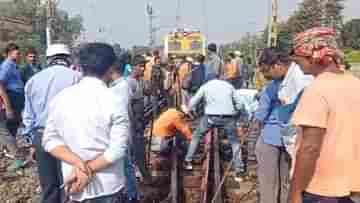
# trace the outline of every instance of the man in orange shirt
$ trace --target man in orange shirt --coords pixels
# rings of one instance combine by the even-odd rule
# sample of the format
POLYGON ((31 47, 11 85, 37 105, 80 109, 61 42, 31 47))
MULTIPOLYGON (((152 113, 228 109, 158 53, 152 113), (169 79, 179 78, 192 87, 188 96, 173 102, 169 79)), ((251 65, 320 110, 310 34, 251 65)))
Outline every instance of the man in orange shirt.
POLYGON ((294 114, 292 121, 295 125, 300 127, 302 132, 300 139, 298 140, 299 148, 297 152, 294 175, 291 186, 289 203, 350 203, 354 202, 350 198, 351 193, 360 191, 360 136, 359 138, 360 128, 357 119, 360 114, 360 80, 341 69, 343 55, 336 45, 336 30, 329 28, 314 28, 298 35, 295 39, 294 53, 296 62, 301 65, 305 73, 311 74, 316 77, 313 83, 304 91, 299 104, 294 114))
POLYGON ((152 148, 151 146, 152 151, 159 152, 168 152, 171 146, 172 138, 176 136, 179 132, 189 143, 192 138, 192 131, 190 127, 190 117, 184 113, 174 108, 171 108, 161 114, 159 118, 155 121, 153 131, 152 148))

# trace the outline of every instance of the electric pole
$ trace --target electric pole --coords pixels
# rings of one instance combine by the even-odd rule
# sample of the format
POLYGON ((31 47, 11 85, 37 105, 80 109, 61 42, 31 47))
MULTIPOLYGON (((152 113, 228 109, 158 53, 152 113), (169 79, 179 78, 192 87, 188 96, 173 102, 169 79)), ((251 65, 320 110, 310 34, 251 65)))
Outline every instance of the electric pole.
POLYGON ((158 29, 154 27, 154 19, 157 17, 154 14, 153 8, 151 4, 149 3, 147 3, 147 13, 149 20, 149 47, 151 48, 155 45, 156 33, 158 29))
POLYGON ((271 12, 269 24, 268 43, 268 47, 275 47, 277 46, 278 36, 278 0, 270 0, 271 2, 271 12))
POLYGON ((54 18, 55 12, 55 5, 53 1, 54 0, 47 0, 47 20, 46 35, 47 47, 49 47, 52 43, 52 26, 54 18))

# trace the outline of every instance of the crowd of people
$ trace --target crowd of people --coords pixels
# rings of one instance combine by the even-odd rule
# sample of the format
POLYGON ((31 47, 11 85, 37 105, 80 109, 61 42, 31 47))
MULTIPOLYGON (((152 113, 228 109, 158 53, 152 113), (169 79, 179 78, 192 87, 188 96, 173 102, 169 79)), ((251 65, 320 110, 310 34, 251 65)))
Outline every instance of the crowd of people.
MULTIPOLYGON (((241 181, 247 172, 243 158, 241 145, 246 137, 240 133, 241 123, 248 123, 249 131, 260 131, 255 150, 257 165, 258 188, 261 203, 350 203, 352 192, 360 192, 359 160, 360 154, 359 139, 360 126, 356 124, 356 116, 360 114, 360 80, 348 72, 343 55, 336 43, 336 30, 321 27, 308 30, 297 35, 291 52, 285 53, 273 48, 265 48, 259 57, 256 71, 251 67, 252 62, 238 51, 231 53, 223 60, 219 57, 216 44, 209 44, 207 56, 183 57, 170 56, 165 64, 157 50, 151 54, 131 56, 127 53, 117 57, 111 45, 103 43, 89 43, 82 46, 76 56, 77 64, 73 63, 73 56, 69 47, 63 44, 53 44, 46 50, 46 66, 39 66, 37 50, 30 49, 25 53, 26 65, 19 68, 21 58, 20 47, 15 44, 9 44, 4 52, 4 58, 0 67, 0 95, 2 109, 0 123, 0 144, 10 153, 17 154, 16 136, 23 135, 30 145, 31 158, 36 160, 40 182, 42 203, 78 202, 87 203, 115 203, 138 202, 141 197, 138 186, 138 170, 142 182, 147 185, 154 184, 145 154, 145 141, 147 124, 145 112, 147 104, 153 106, 153 121, 149 130, 151 152, 165 154, 170 151, 174 138, 182 139, 186 153, 183 168, 191 171, 201 140, 211 129, 219 128, 224 130, 231 146, 236 179, 241 181), (168 109, 160 109, 157 102, 163 97, 168 99, 168 109), (201 122, 192 130, 191 122, 198 117, 201 122), (256 85, 258 90, 246 90, 256 85), (258 82, 254 82, 255 73, 258 82)), ((17 161, 18 168, 24 162, 17 161)))

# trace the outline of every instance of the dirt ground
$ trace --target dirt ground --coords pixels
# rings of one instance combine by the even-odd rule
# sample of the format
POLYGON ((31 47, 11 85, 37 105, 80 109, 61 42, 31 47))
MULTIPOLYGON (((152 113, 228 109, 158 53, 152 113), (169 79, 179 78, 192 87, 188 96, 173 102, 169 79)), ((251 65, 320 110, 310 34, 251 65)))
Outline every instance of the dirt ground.
MULTIPOLYGON (((39 184, 35 165, 34 163, 30 163, 22 169, 15 172, 7 172, 6 170, 8 166, 12 163, 12 159, 5 157, 3 153, 0 156, 0 203, 38 203, 39 199, 39 196, 36 191, 39 186, 39 184)), ((20 149, 19 157, 23 158, 30 153, 26 148, 23 140, 18 140, 18 145, 20 149)))
MULTIPOLYGON (((10 164, 12 160, 8 158, 1 154, 0 157, 0 203, 39 203, 39 190, 38 192, 39 185, 36 167, 34 163, 30 163, 24 168, 12 173, 6 172, 6 169, 10 164)), ((256 189, 253 189, 254 183, 254 178, 253 180, 242 183, 240 189, 236 189, 228 185, 234 183, 225 183, 229 188, 233 188, 228 191, 228 195, 233 196, 233 195, 242 197, 241 202, 248 203, 257 203, 257 198, 256 189)), ((20 156, 25 157, 28 155, 28 151, 23 147, 25 146, 23 140, 19 140, 18 143, 21 149, 20 156)), ((254 165, 250 169, 252 177, 256 177, 254 165)), ((357 202, 355 203, 360 203, 360 194, 353 198, 357 202)), ((151 188, 149 191, 145 192, 146 193, 150 192, 151 188)))

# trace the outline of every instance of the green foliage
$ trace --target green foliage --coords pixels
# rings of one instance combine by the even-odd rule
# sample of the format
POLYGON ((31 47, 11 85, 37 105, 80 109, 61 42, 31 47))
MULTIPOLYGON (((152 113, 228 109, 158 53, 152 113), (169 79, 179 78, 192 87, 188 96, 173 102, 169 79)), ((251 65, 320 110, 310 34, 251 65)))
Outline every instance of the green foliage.
MULTIPOLYGON (((47 20, 46 13, 47 9, 46 9, 45 5, 40 5, 39 0, 13 0, 13 3, 7 4, 0 4, 0 15, 16 18, 20 18, 28 20, 32 23, 33 31, 32 33, 23 33, 16 30, 11 30, 11 35, 16 37, 15 42, 19 44, 22 48, 33 47, 39 50, 39 52, 43 52, 46 47, 46 28, 47 20)), ((66 11, 59 9, 58 8, 53 19, 53 40, 56 42, 61 42, 73 45, 76 40, 84 29, 83 24, 83 20, 81 16, 70 17, 66 11)))
MULTIPOLYGON (((278 46, 277 48, 283 51, 289 51, 292 46, 292 40, 296 34, 304 31, 311 28, 322 25, 330 27, 334 27, 341 31, 343 22, 342 12, 344 8, 343 4, 344 0, 329 0, 325 2, 324 0, 305 0, 301 3, 300 3, 298 8, 289 18, 286 22, 279 23, 278 28, 279 28, 278 39, 278 46)), ((267 33, 263 36, 265 41, 267 40, 267 33)))
POLYGON ((344 25, 341 35, 342 42, 344 47, 353 49, 360 50, 360 19, 352 19, 344 25))
POLYGON ((261 36, 256 35, 248 33, 247 35, 243 37, 238 41, 236 41, 220 46, 220 54, 222 57, 226 57, 229 53, 236 51, 241 51, 244 57, 249 57, 254 61, 256 61, 256 57, 258 53, 258 51, 264 48, 265 44, 261 36))

